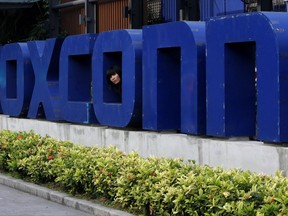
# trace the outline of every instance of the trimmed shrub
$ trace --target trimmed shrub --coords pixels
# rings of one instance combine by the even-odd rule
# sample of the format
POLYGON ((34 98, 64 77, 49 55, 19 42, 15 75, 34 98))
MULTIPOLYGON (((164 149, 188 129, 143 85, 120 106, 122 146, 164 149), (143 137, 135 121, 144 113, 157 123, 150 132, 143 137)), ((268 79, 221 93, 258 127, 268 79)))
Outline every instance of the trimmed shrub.
POLYGON ((69 142, 63 142, 47 136, 42 137, 32 132, 12 132, 5 130, 0 132, 0 170, 17 174, 36 183, 56 183, 72 194, 84 194, 92 198, 108 201, 143 215, 232 215, 255 215, 260 216, 287 215, 288 199, 288 180, 279 171, 273 176, 263 175, 237 169, 229 169, 225 170, 220 167, 199 166, 192 161, 184 163, 181 159, 149 158, 142 158, 135 152, 125 154, 114 147, 105 148, 87 147, 76 145, 69 142))

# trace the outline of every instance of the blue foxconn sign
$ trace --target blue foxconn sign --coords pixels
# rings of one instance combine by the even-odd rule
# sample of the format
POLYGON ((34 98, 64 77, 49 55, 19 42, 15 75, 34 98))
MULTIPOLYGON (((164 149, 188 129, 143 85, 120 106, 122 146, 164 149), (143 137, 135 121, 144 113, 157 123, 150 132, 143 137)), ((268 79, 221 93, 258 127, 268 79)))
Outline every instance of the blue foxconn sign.
POLYGON ((140 30, 120 30, 101 33, 70 36, 65 39, 49 39, 45 41, 37 41, 10 44, 0 47, 1 56, 0 67, 0 84, 1 112, 7 115, 34 119, 45 118, 50 121, 63 120, 76 123, 98 124, 117 127, 135 127, 150 130, 178 130, 183 133, 199 135, 203 134, 220 137, 239 136, 252 136, 259 140, 271 142, 288 142, 288 13, 272 12, 233 15, 225 17, 213 18, 206 22, 178 22, 147 26, 140 30), (107 68, 117 64, 122 70, 121 92, 116 92, 109 84, 106 77, 107 68))

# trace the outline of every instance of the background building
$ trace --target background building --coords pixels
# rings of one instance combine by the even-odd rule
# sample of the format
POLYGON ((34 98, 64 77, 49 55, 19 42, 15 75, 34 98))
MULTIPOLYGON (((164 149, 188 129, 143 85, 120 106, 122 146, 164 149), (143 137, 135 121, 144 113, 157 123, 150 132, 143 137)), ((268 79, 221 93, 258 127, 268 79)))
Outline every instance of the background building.
POLYGON ((18 41, 24 41, 36 39, 44 39, 48 37, 56 37, 70 35, 89 33, 99 33, 105 31, 120 29, 140 29, 145 25, 183 20, 198 21, 204 21, 215 16, 223 16, 233 14, 258 11, 287 11, 288 0, 0 0, 0 17, 1 21, 0 25, 1 29, 0 40, 0 44, 3 44, 18 41))
POLYGON ((182 20, 193 20, 197 21, 200 20, 199 11, 199 0, 138 0, 61 0, 60 2, 56 0, 51 0, 51 10, 50 15, 53 22, 59 19, 59 30, 52 26, 53 34, 56 35, 58 34, 56 30, 70 34, 93 33, 97 33, 110 30, 121 29, 140 29, 143 25, 182 20))
POLYGON ((52 23, 52 35, 56 36, 60 32, 68 34, 97 33, 110 30, 121 29, 138 29, 145 25, 182 20, 203 21, 215 16, 220 16, 239 13, 258 11, 287 11, 287 0, 200 0, 115 0, 51 0, 51 10, 50 14, 52 23), (59 24, 58 27, 55 23, 59 24))

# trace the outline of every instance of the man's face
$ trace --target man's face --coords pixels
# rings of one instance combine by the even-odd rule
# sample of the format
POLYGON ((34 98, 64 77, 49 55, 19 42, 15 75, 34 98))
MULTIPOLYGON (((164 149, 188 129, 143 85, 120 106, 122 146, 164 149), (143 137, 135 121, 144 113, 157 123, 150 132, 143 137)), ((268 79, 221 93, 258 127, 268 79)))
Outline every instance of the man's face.
POLYGON ((110 81, 115 84, 118 84, 120 81, 121 80, 119 75, 117 73, 115 74, 110 77, 110 81))

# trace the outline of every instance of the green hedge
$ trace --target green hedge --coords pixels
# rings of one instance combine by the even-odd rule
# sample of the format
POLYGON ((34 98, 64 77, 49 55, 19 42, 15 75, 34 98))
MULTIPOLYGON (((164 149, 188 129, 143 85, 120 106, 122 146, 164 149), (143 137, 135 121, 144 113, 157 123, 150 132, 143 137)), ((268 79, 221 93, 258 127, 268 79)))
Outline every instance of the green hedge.
POLYGON ((254 215, 268 215, 287 215, 288 197, 288 183, 287 178, 283 177, 280 172, 273 176, 268 176, 235 169, 225 170, 219 167, 199 166, 192 162, 186 163, 179 159, 149 158, 143 159, 136 153, 125 154, 113 147, 107 148, 90 148, 56 140, 50 137, 42 137, 32 132, 12 132, 4 130, 0 132, 0 170, 17 174, 34 182, 41 183, 55 182, 72 194, 84 194, 97 199, 104 199, 128 209, 133 210, 145 215, 241 215, 245 216, 254 215))

